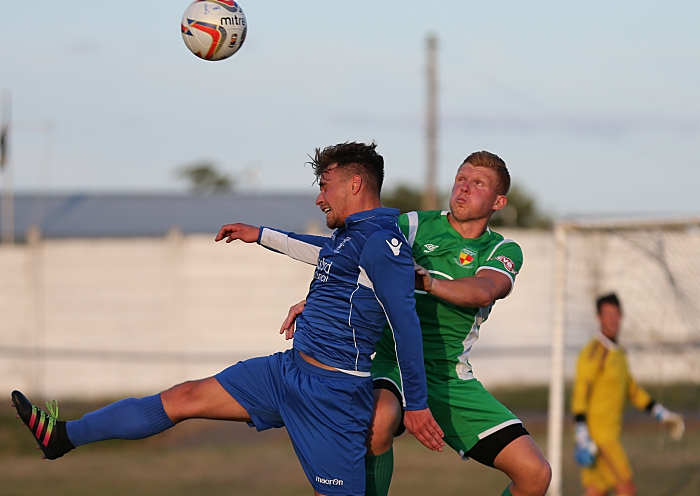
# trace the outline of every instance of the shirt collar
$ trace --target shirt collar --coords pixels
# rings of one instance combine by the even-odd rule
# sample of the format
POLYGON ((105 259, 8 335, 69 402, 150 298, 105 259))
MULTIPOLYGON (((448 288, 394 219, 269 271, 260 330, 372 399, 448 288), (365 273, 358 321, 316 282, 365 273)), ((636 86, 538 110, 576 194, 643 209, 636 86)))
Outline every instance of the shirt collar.
POLYGON ((607 338, 599 329, 596 334, 597 339, 607 348, 610 349, 616 349, 620 346, 619 345, 608 338, 607 338))
POLYGON ((467 239, 475 241, 485 241, 491 236, 493 232, 487 224, 485 231, 477 238, 465 238, 450 224, 447 216, 451 212, 448 210, 442 210, 441 214, 444 223, 448 226, 450 230, 457 238, 465 240, 467 239))
POLYGON ((373 217, 384 216, 389 216, 398 217, 400 213, 399 209, 381 207, 377 208, 354 213, 345 218, 345 222, 346 228, 355 223, 366 220, 373 217))

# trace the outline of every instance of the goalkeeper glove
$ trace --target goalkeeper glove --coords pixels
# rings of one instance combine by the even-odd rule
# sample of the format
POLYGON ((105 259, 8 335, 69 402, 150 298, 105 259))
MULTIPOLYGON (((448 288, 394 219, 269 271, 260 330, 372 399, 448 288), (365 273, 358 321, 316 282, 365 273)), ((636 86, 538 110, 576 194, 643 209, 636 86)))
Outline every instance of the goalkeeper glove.
POLYGON ((589 467, 593 466, 595 462, 595 458, 598 453, 598 449, 596 443, 591 438, 586 423, 582 421, 576 423, 575 428, 575 459, 578 464, 585 467, 589 467))
POLYGON ((681 415, 670 411, 659 403, 655 403, 651 411, 652 414, 656 420, 669 427, 670 435, 672 439, 677 441, 682 438, 685 430, 685 426, 683 418, 681 415))

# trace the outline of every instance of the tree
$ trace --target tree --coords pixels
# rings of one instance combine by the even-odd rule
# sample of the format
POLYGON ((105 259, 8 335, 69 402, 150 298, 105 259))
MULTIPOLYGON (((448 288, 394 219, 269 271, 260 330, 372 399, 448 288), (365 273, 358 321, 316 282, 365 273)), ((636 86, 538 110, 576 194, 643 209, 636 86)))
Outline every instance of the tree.
POLYGON ((518 184, 513 184, 507 196, 508 201, 506 206, 501 210, 496 212, 491 219, 489 225, 495 227, 546 228, 551 228, 552 220, 538 209, 535 197, 518 184))
POLYGON ((178 177, 185 180, 189 183, 190 189, 193 193, 208 193, 231 192, 235 185, 235 180, 225 173, 219 171, 213 162, 205 161, 201 161, 179 168, 176 172, 178 177))
POLYGON ((422 191, 416 187, 405 184, 399 184, 393 189, 387 192, 382 195, 382 204, 386 207, 399 209, 402 213, 418 210, 420 211, 422 195, 422 191))

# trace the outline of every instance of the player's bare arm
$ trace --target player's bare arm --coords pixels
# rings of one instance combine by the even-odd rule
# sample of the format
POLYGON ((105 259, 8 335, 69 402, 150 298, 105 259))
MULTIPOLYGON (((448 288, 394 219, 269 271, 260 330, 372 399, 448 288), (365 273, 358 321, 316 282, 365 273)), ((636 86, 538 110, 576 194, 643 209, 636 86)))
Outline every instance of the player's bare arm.
POLYGON ((498 271, 485 269, 478 272, 475 276, 449 280, 434 278, 427 269, 415 263, 416 283, 416 288, 452 304, 473 308, 490 306, 494 301, 506 297, 512 289, 512 283, 509 277, 498 271))
POLYGON ((304 309, 306 304, 306 300, 302 300, 302 301, 292 306, 289 310, 288 315, 284 321, 280 329, 280 334, 285 334, 285 339, 288 340, 292 339, 296 328, 295 323, 297 316, 301 314, 304 309))
POLYGON ((239 223, 232 224, 224 225, 220 230, 215 239, 217 242, 227 238, 225 243, 229 243, 235 240, 240 240, 247 243, 253 243, 258 241, 260 231, 260 227, 239 223))

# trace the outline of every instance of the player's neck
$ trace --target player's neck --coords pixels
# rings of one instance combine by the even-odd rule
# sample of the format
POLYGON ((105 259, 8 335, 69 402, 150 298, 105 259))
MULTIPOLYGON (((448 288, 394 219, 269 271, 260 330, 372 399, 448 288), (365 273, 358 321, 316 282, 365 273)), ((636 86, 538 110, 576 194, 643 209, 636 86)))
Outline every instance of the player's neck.
POLYGON ((463 237, 473 239, 479 238, 487 229, 489 218, 476 219, 465 221, 457 221, 452 214, 448 212, 447 219, 451 226, 463 237))
POLYGON ((355 213, 362 212, 373 209, 383 207, 379 198, 367 197, 369 198, 359 198, 355 201, 348 205, 348 209, 346 217, 355 213))

